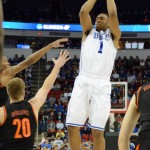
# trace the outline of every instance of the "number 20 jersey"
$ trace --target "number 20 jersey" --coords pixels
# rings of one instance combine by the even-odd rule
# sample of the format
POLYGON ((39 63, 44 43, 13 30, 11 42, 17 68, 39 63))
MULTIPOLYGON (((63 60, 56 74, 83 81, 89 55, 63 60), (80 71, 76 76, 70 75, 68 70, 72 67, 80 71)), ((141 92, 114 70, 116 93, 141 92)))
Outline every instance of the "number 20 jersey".
POLYGON ((101 32, 95 31, 97 30, 93 28, 90 32, 87 37, 82 43, 80 59, 80 70, 79 74, 88 76, 102 78, 110 80, 110 78, 112 71, 116 55, 117 51, 115 47, 114 46, 110 30, 109 29, 104 32, 105 31, 99 31, 101 32))
POLYGON ((25 101, 21 101, 21 102, 9 104, 4 107, 5 117, 6 115, 5 120, 1 126, 0 124, 0 150, 33 150, 34 141, 35 135, 36 126, 37 124, 36 119, 34 114, 34 110, 32 108, 31 104, 25 101))

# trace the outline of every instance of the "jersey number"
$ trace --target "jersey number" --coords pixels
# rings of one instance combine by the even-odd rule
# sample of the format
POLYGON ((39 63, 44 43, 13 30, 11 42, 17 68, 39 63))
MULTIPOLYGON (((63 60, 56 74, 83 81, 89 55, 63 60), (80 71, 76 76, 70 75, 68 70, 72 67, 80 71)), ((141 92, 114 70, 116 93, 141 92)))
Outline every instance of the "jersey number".
POLYGON ((103 47, 103 41, 100 42, 100 47, 98 53, 102 53, 103 47))
POLYGON ((26 138, 30 136, 31 134, 30 122, 28 118, 23 118, 22 120, 18 119, 14 119, 13 121, 13 125, 17 126, 17 128, 16 132, 14 136, 15 139, 26 137, 26 138))

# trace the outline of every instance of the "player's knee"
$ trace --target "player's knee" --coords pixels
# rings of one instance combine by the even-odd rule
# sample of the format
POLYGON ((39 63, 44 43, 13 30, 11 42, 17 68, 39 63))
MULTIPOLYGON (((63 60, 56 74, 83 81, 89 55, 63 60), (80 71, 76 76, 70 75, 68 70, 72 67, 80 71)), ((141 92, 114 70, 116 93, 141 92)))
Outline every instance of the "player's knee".
POLYGON ((79 131, 80 128, 79 127, 69 126, 68 126, 67 130, 68 128, 68 133, 70 134, 74 134, 74 133, 79 131))
POLYGON ((104 138, 104 131, 96 130, 97 129, 92 129, 92 132, 93 138, 98 139, 100 140, 104 138))

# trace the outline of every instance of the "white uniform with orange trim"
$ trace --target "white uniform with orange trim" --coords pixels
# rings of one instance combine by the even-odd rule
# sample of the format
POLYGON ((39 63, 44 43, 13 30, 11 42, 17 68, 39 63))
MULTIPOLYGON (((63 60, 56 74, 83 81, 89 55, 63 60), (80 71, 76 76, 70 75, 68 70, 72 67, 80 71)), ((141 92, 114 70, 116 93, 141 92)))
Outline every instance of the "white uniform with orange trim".
POLYGON ((81 54, 80 59, 80 69, 79 76, 76 78, 75 83, 70 102, 69 103, 67 117, 66 121, 66 125, 75 126, 83 126, 88 118, 89 118, 89 126, 96 129, 100 130, 104 130, 105 125, 108 119, 110 111, 110 99, 111 87, 110 78, 112 71, 117 51, 115 47, 114 46, 111 34, 109 29, 104 32, 102 31, 99 32, 94 29, 93 28, 85 40, 82 44, 81 54))

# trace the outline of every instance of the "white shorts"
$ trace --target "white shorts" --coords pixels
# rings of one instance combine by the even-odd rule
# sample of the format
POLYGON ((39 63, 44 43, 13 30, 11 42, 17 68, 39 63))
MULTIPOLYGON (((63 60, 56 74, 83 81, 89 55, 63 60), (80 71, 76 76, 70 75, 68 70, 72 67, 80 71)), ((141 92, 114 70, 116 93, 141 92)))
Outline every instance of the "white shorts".
POLYGON ((81 75, 79 75, 76 79, 71 98, 68 106, 68 110, 67 114, 66 123, 67 126, 76 126, 80 127, 84 126, 85 123, 88 118, 90 118, 89 119, 88 123, 90 128, 101 130, 105 130, 104 129, 110 113, 111 99, 110 101, 111 88, 111 84, 109 80, 102 79, 89 77, 81 75))

